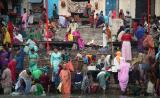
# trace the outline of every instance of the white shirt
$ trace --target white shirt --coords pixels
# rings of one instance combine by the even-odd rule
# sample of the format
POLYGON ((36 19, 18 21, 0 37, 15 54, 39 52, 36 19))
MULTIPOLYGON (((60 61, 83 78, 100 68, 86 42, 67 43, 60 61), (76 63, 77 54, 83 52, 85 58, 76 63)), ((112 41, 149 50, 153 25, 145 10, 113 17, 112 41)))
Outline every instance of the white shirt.
POLYGON ((120 65, 116 58, 115 56, 112 68, 112 70, 110 71, 114 72, 118 72, 119 67, 120 65))
POLYGON ((34 16, 32 15, 30 15, 28 21, 29 24, 33 24, 33 22, 34 16))
POLYGON ((21 34, 19 34, 14 37, 19 40, 21 42, 23 42, 23 38, 21 34))

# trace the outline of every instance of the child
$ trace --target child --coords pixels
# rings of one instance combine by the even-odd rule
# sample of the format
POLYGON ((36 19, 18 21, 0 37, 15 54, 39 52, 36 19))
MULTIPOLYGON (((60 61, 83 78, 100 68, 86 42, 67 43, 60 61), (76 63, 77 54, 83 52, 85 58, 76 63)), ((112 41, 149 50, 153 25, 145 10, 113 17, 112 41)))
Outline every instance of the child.
POLYGON ((30 91, 31 93, 32 94, 36 96, 43 96, 41 95, 45 94, 43 86, 39 83, 39 80, 35 80, 35 82, 32 86, 30 91))
POLYGON ((82 82, 83 78, 83 76, 81 72, 79 71, 81 70, 77 70, 76 75, 75 73, 74 86, 75 89, 80 89, 81 87, 82 82))
POLYGON ((87 72, 87 75, 85 72, 83 79, 81 87, 82 93, 90 93, 91 81, 91 77, 90 73, 87 72))

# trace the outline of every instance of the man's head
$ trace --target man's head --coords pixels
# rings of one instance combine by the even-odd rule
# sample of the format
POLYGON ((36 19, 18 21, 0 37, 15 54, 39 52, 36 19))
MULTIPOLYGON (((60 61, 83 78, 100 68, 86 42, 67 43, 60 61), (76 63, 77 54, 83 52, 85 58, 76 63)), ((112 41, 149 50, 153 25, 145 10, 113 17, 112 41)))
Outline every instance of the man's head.
POLYGON ((30 77, 31 75, 31 73, 29 69, 27 69, 26 72, 30 77))
POLYGON ((23 9, 24 13, 26 13, 26 8, 23 9))

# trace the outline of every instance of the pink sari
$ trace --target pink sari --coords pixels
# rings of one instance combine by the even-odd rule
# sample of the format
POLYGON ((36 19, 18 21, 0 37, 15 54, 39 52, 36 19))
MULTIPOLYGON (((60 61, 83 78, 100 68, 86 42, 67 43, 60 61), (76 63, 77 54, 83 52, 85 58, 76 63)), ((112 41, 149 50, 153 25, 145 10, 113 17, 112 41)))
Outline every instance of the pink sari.
POLYGON ((119 67, 120 71, 118 73, 118 77, 119 83, 121 90, 121 91, 125 92, 128 84, 129 76, 129 70, 130 64, 126 62, 124 58, 121 58, 120 63, 120 69, 119 67))
POLYGON ((83 49, 85 45, 84 46, 84 41, 81 36, 79 31, 75 31, 74 33, 73 31, 73 36, 76 36, 77 38, 77 42, 78 44, 80 49, 83 49))
POLYGON ((24 13, 22 16, 22 27, 25 29, 27 26, 27 13, 24 13))

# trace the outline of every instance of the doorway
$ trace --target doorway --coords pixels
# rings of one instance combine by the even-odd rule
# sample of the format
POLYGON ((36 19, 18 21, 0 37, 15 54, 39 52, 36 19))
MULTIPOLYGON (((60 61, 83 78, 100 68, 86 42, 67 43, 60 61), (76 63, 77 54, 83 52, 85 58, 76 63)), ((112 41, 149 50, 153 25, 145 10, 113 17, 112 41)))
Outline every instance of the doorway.
POLYGON ((116 10, 116 1, 118 0, 106 0, 106 10, 105 8, 106 12, 106 15, 108 15, 109 11, 114 10, 116 10))

